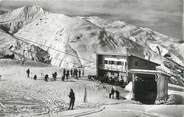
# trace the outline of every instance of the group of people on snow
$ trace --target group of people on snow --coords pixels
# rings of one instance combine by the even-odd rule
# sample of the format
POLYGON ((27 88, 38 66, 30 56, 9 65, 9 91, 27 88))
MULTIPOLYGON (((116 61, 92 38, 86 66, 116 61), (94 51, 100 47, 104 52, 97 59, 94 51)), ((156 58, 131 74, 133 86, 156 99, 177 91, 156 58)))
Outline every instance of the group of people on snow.
POLYGON ((120 99, 120 95, 118 89, 117 91, 115 87, 113 87, 112 86, 111 91, 109 94, 109 98, 116 99, 120 99))
MULTIPOLYGON (((84 76, 84 69, 83 71, 80 69, 63 69, 62 71, 62 75, 61 80, 64 81, 65 81, 66 78, 67 80, 71 77, 73 77, 77 79, 78 79, 82 76, 84 76)), ((69 107, 68 110, 72 109, 74 108, 75 100, 75 94, 73 90, 74 89, 70 89, 70 92, 68 96, 70 99, 69 107)), ((119 99, 120 95, 118 89, 117 91, 115 87, 112 87, 110 92, 109 94, 109 98, 115 99, 119 99)), ((52 73, 52 78, 55 82, 57 79, 58 74, 57 72, 53 72, 55 73, 52 73)), ((41 76, 45 78, 44 79, 47 83, 49 80, 49 75, 47 74, 44 75, 42 72, 41 76)), ((30 72, 31 74, 29 67, 26 71, 27 77, 30 78, 30 72)), ((37 75, 33 75, 33 79, 36 80, 37 80, 37 75)))
POLYGON ((82 76, 84 76, 84 68, 83 70, 79 69, 74 68, 76 69, 65 69, 64 67, 63 72, 62 81, 65 81, 66 78, 68 81, 69 77, 73 77, 77 79, 78 79, 82 76))
MULTIPOLYGON (((77 80, 83 76, 84 76, 84 68, 83 70, 75 68, 76 69, 65 69, 65 67, 62 71, 61 81, 62 80, 63 81, 67 80, 72 77, 77 79, 77 80)), ((45 78, 44 79, 44 81, 48 82, 50 77, 48 76, 50 75, 46 74, 45 75, 42 73, 41 72, 41 77, 45 78)), ((56 72, 52 73, 52 74, 51 78, 55 81, 56 81, 58 77, 58 74, 59 73, 56 72)), ((27 77, 30 78, 30 74, 31 74, 29 67, 26 71, 27 77)), ((36 80, 37 80, 37 75, 35 75, 37 74, 33 75, 33 79, 36 80)))
MULTIPOLYGON (((62 79, 64 82, 65 78, 68 79, 69 77, 69 76, 77 78, 77 79, 81 77, 81 70, 73 69, 69 70, 63 69, 63 74, 62 79)), ((70 92, 68 96, 69 96, 70 100, 69 106, 68 110, 71 110, 69 109, 73 110, 75 101, 75 94, 73 90, 74 89, 70 89, 70 92)), ((52 73, 52 77, 55 82, 57 79, 57 72, 53 72, 55 73, 52 73)), ((30 74, 31 72, 29 68, 26 70, 27 77, 30 78, 30 74)), ((50 75, 46 74, 44 76, 44 80, 47 81, 49 80, 49 76, 50 75)), ((33 78, 35 80, 37 80, 37 75, 34 75, 33 78)), ((83 70, 83 74, 84 76, 84 72, 83 70)), ((43 74, 41 74, 42 75, 43 77, 43 74)))

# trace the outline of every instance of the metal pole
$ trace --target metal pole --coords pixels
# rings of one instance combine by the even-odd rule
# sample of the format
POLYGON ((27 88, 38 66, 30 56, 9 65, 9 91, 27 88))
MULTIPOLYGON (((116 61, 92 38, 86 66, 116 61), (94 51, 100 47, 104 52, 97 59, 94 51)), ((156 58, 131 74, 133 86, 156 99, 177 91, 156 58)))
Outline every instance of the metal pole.
POLYGON ((132 99, 130 100, 135 100, 135 75, 136 74, 132 73, 132 99))

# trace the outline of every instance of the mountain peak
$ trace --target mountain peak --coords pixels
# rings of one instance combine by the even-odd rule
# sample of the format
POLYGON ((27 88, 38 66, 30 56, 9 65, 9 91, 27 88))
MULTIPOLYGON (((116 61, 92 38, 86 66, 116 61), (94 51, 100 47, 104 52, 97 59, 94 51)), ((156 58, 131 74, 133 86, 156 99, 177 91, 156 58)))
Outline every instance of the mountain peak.
POLYGON ((24 6, 23 9, 28 11, 29 12, 35 12, 38 11, 36 12, 43 11, 43 8, 38 5, 26 5, 28 6, 24 6))

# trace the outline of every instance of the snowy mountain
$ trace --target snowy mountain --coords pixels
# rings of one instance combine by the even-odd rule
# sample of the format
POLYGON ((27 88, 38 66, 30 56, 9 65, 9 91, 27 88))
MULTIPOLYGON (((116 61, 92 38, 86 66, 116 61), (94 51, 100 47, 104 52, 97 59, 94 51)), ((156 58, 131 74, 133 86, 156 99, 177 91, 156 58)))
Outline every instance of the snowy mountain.
POLYGON ((0 16, 0 23, 4 25, 0 25, 3 27, 7 30, 11 32, 11 33, 15 33, 21 28, 26 25, 30 23, 39 17, 41 17, 42 16, 44 12, 43 9, 37 6, 26 6, 28 7, 24 7, 17 9, 13 10, 12 12, 4 13, 4 14, 0 16))
POLYGON ((161 64, 160 69, 168 73, 172 74, 174 78, 172 78, 170 82, 180 85, 184 86, 184 55, 182 51, 184 50, 184 42, 176 42, 174 38, 164 35, 145 27, 138 27, 127 23, 122 21, 111 21, 99 18, 100 17, 71 17, 61 14, 50 13, 50 12, 44 10, 38 6, 27 6, 12 11, 4 14, 0 16, 0 28, 3 30, 0 30, 0 40, 7 40, 2 42, 1 43, 0 48, 3 47, 0 53, 5 53, 5 51, 16 52, 19 59, 25 57, 32 60, 46 62, 51 64, 55 66, 66 67, 70 68, 73 67, 84 67, 90 74, 95 73, 96 57, 96 53, 103 52, 115 52, 123 54, 127 53, 136 55, 143 58, 150 58, 150 60, 161 64), (7 44, 8 40, 12 40, 12 42, 7 44))

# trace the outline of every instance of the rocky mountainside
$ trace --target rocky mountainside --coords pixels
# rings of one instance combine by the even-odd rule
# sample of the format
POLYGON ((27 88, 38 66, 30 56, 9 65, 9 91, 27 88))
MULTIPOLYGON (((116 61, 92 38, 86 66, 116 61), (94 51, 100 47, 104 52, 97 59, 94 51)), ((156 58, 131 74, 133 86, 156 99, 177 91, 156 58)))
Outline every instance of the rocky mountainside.
POLYGON ((0 17, 1 28, 3 28, 7 31, 8 31, 13 34, 15 33, 21 28, 26 25, 30 23, 39 17, 40 17, 44 14, 44 10, 41 8, 37 6, 27 6, 25 7, 21 7, 23 8, 16 9, 11 12, 5 13, 2 15, 0 17))
POLYGON ((50 13, 50 12, 44 10, 38 6, 26 6, 4 14, 0 16, 0 26, 2 30, 0 32, 0 40, 6 40, 5 42, 1 42, 1 46, 5 46, 5 48, 2 53, 8 50, 18 53, 17 55, 21 55, 26 58, 38 61, 49 63, 55 66, 66 67, 84 67, 90 74, 95 73, 96 57, 96 53, 103 52, 117 52, 123 54, 129 53, 143 58, 148 58, 152 61, 159 63, 161 65, 160 69, 168 73, 172 74, 174 78, 171 79, 171 82, 184 86, 184 66, 184 55, 182 51, 184 50, 184 42, 176 42, 175 39, 159 33, 148 28, 144 27, 138 27, 127 23, 122 21, 111 21, 102 19, 98 17, 71 17, 61 14, 50 13), (32 49, 32 45, 33 46, 40 49, 32 49), (8 41, 7 40, 13 41, 5 45, 8 41))

